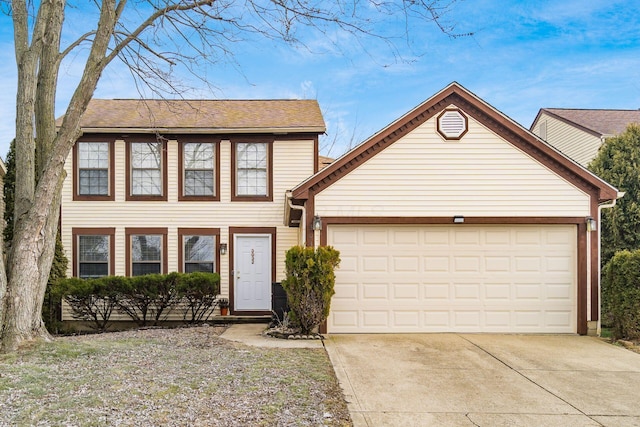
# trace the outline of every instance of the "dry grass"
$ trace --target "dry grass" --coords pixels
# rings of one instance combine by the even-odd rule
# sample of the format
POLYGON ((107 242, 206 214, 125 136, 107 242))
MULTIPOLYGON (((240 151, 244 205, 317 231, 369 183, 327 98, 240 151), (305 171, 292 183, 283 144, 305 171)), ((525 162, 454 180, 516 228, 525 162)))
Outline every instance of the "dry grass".
POLYGON ((251 347, 219 338, 220 328, 197 327, 167 330, 156 329, 60 338, 51 343, 43 343, 15 354, 0 355, 0 426, 28 425, 101 426, 281 426, 314 425, 347 426, 351 424, 345 401, 326 353, 321 349, 272 349, 251 347))

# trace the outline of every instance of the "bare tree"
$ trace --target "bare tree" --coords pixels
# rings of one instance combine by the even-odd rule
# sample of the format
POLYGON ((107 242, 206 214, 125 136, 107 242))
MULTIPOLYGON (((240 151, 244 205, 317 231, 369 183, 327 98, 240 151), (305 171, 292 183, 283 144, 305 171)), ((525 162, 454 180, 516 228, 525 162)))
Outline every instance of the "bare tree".
POLYGON ((231 54, 238 41, 254 37, 270 37, 315 52, 312 42, 322 36, 331 48, 339 51, 343 45, 333 36, 338 33, 364 45, 366 40, 382 44, 392 60, 400 60, 409 39, 409 28, 420 32, 424 26, 431 26, 451 37, 458 37, 442 17, 456 0, 303 1, 287 0, 81 0, 76 3, 64 0, 0 0, 0 7, 12 16, 18 79, 17 83, 16 132, 15 230, 5 264, 0 256, 0 348, 4 351, 14 350, 25 341, 50 338, 40 316, 47 280, 52 262, 59 216, 62 184, 65 178, 64 162, 81 133, 79 124, 102 73, 111 62, 120 61, 129 67, 137 83, 146 85, 154 91, 180 92, 179 81, 173 80, 171 72, 180 65, 198 76, 199 66, 231 54), (84 61, 84 69, 66 109, 62 122, 56 127, 54 108, 61 62, 73 52, 84 61), (65 25, 64 18, 73 7, 81 11, 92 9, 97 14, 90 30, 63 46, 63 41, 93 18, 90 14, 80 22, 65 25), (391 28, 401 28, 398 34, 389 32, 391 28))

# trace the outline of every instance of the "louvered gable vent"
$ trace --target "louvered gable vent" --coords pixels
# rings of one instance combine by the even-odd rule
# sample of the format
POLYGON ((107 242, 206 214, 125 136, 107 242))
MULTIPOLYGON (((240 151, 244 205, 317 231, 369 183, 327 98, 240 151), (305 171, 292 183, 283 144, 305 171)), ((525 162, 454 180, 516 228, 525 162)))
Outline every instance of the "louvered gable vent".
POLYGON ((457 140, 461 139, 468 129, 467 117, 458 109, 448 109, 439 115, 437 121, 437 129, 441 136, 447 140, 457 140))

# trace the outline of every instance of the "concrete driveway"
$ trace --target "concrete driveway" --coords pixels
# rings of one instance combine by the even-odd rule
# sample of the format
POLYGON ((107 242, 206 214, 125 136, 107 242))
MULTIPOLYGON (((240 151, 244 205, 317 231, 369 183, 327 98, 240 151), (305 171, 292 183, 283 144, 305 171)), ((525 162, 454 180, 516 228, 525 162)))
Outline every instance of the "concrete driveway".
POLYGON ((602 342, 598 338, 561 335, 496 335, 450 334, 354 335, 332 335, 324 342, 346 397, 355 426, 640 426, 640 354, 602 342))

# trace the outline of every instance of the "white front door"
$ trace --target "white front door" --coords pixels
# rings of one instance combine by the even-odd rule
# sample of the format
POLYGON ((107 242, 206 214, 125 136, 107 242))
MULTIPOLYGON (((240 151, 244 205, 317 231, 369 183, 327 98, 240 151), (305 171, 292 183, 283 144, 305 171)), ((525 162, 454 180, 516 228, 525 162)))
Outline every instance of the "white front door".
POLYGON ((272 269, 271 250, 271 235, 254 234, 234 235, 235 262, 234 269, 234 309, 241 311, 271 311, 271 284, 272 280, 271 273, 272 269))

